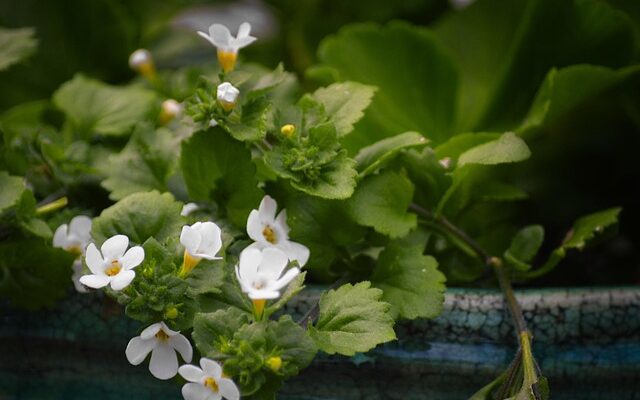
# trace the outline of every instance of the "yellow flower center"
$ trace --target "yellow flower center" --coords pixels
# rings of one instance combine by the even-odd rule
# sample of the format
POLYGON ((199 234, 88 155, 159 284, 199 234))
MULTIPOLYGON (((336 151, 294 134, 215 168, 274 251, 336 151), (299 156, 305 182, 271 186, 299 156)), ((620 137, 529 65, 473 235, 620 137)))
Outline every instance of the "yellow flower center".
POLYGON ((169 338, 169 337, 161 328, 155 335, 156 339, 163 342, 168 340, 169 338))
POLYGON ((217 53, 217 57, 220 65, 225 73, 232 71, 234 69, 237 58, 237 52, 229 51, 218 49, 217 53))
POLYGON ((272 244, 276 244, 277 242, 277 237, 275 231, 268 225, 266 226, 265 226, 262 232, 263 235, 266 240, 272 244))
POLYGON ((67 248, 67 251, 73 255, 77 257, 81 255, 82 254, 82 250, 79 245, 72 245, 67 248))
POLYGON ((219 387, 216 380, 212 377, 207 377, 204 382, 204 386, 216 393, 219 391, 219 387))
POLYGON ((111 277, 118 274, 122 268, 122 265, 119 260, 115 260, 111 261, 110 265, 105 271, 106 275, 111 277))

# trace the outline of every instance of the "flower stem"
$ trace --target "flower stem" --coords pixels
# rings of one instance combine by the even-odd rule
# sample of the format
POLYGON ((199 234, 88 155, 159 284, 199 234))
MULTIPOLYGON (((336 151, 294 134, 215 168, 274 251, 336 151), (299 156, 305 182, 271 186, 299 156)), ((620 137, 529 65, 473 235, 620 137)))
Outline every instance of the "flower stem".
POLYGON ((36 214, 39 215, 45 214, 59 209, 65 207, 68 203, 68 198, 65 196, 57 199, 46 204, 39 206, 36 210, 36 214))

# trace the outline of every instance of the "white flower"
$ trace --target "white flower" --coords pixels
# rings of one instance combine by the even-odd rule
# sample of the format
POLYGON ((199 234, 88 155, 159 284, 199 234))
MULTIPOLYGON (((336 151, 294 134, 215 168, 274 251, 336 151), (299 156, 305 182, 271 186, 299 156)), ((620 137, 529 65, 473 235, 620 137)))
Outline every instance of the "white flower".
POLYGON ((238 89, 228 82, 224 82, 217 87, 217 99, 220 104, 224 110, 228 112, 232 110, 235 106, 238 97, 240 93, 238 89))
POLYGON ((56 230, 53 237, 53 247, 63 248, 65 250, 79 255, 84 254, 86 247, 91 241, 91 234, 92 220, 86 216, 76 216, 70 221, 69 225, 65 224, 60 225, 56 230))
POLYGON ((176 350, 185 362, 191 362, 193 350, 187 338, 178 332, 169 329, 163 321, 152 325, 143 330, 140 336, 132 338, 129 342, 125 351, 127 359, 132 365, 140 365, 151 351, 151 357, 149 365, 149 370, 154 377, 164 380, 174 377, 178 371, 178 359, 176 354, 176 350))
POLYGON ((236 38, 232 36, 229 30, 226 26, 219 24, 214 24, 209 27, 209 34, 199 31, 198 34, 207 40, 217 48, 217 55, 219 62, 222 67, 224 72, 228 72, 234 69, 237 58, 237 54, 240 49, 247 46, 255 41, 256 37, 250 36, 251 26, 247 21, 240 25, 236 38))
POLYGON ((187 203, 186 205, 185 203, 181 211, 181 216, 187 216, 191 214, 193 212, 199 209, 199 206, 195 203, 187 203))
POLYGON ((129 58, 129 65, 131 69, 139 73, 149 79, 154 80, 156 72, 152 56, 148 50, 144 49, 138 49, 131 54, 129 58))
POLYGON ((288 285, 300 272, 300 268, 292 268, 282 275, 289 262, 287 255, 277 248, 269 247, 261 251, 255 248, 247 248, 241 252, 239 264, 236 267, 236 275, 243 292, 247 293, 252 300, 274 299, 280 296, 279 290, 288 285))
POLYGON ((161 110, 159 118, 161 124, 165 125, 177 117, 182 113, 183 109, 182 104, 173 99, 168 99, 163 101, 161 106, 161 110))
POLYGON ((197 222, 190 226, 183 226, 180 238, 181 243, 192 257, 200 259, 203 258, 211 260, 218 259, 222 258, 215 256, 222 247, 221 230, 214 222, 197 222))
POLYGON ((181 376, 189 382, 183 386, 182 393, 185 400, 219 400, 223 398, 229 400, 236 400, 240 398, 240 393, 235 383, 231 380, 222 376, 222 367, 216 362, 206 358, 200 358, 200 368, 194 365, 184 365, 180 367, 178 371, 181 376))
POLYGON ((277 205, 276 201, 269 196, 265 196, 262 200, 258 210, 252 210, 247 221, 247 232, 250 238, 256 242, 248 247, 262 249, 269 247, 275 247, 285 252, 289 259, 297 261, 300 266, 304 266, 308 260, 310 254, 309 249, 305 246, 296 242, 290 241, 288 237, 289 229, 287 222, 286 210, 283 209, 276 217, 277 205))
POLYGON ((129 238, 124 235, 115 235, 104 242, 100 250, 92 243, 87 247, 85 261, 92 274, 81 276, 80 282, 89 287, 98 289, 106 286, 110 284, 112 289, 118 291, 128 286, 135 277, 135 273, 132 269, 141 264, 144 259, 144 249, 138 245, 128 250, 129 238))

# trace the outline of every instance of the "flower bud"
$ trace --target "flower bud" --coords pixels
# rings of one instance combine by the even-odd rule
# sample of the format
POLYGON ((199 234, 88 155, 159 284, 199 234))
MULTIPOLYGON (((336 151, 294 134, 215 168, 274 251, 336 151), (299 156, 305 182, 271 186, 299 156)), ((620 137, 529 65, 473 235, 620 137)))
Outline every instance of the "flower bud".
POLYGON ((235 106, 238 97, 240 93, 238 89, 228 82, 224 82, 218 86, 217 91, 217 99, 222 108, 227 112, 232 111, 235 106))
POLYGON ((281 127, 281 132, 285 137, 290 138, 294 135, 295 131, 295 126, 292 124, 286 124, 281 127))
POLYGON ((144 49, 138 49, 131 54, 129 58, 129 65, 131 69, 135 71, 149 79, 155 79, 155 68, 153 60, 151 54, 148 50, 144 49))
POLYGON ((168 99, 162 102, 159 118, 161 124, 165 125, 172 121, 175 118, 181 114, 183 107, 180 103, 173 99, 168 99))
POLYGON ((164 318, 168 320, 170 320, 174 319, 178 317, 179 313, 178 309, 176 307, 172 306, 167 308, 164 314, 164 318))
POLYGON ((279 371, 282 366, 282 361, 281 357, 277 356, 275 356, 268 358, 265 362, 265 364, 268 368, 274 372, 275 372, 279 371))

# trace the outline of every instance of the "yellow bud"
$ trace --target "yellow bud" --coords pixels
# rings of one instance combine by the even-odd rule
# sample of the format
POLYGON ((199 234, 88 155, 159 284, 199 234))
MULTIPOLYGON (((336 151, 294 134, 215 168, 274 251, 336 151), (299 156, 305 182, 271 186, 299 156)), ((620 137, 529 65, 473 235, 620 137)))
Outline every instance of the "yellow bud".
POLYGON ((277 356, 276 356, 268 358, 265 362, 265 365, 274 372, 275 372, 279 371, 282 366, 282 361, 281 357, 277 356))
POLYGON ((175 307, 170 307, 168 308, 167 308, 164 315, 165 319, 173 319, 177 318, 179 313, 177 308, 175 307))
POLYGON ((286 124, 281 127, 281 132, 285 137, 290 138, 294 135, 295 131, 295 126, 292 124, 286 124))

